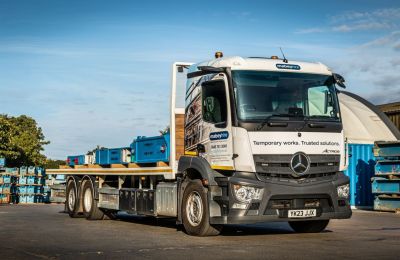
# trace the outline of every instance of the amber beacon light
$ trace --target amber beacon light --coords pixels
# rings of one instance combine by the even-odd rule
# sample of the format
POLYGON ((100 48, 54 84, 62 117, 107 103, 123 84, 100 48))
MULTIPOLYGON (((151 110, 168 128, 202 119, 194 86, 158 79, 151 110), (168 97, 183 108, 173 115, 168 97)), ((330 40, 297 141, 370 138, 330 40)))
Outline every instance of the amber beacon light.
POLYGON ((215 58, 222 58, 223 57, 223 53, 221 51, 217 51, 215 54, 215 58))

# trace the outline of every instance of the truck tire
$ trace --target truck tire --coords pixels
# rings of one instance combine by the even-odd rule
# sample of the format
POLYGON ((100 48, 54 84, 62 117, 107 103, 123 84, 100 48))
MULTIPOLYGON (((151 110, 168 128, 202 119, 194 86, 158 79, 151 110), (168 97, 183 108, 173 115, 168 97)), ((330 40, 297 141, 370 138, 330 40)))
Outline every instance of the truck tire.
POLYGON ((214 226, 210 225, 209 220, 209 212, 208 205, 207 192, 203 186, 200 180, 191 180, 184 191, 182 203, 182 215, 183 225, 187 234, 197 236, 214 236, 219 234, 221 230, 221 226, 214 226))
POLYGON ((66 192, 65 208, 70 217, 73 218, 80 217, 79 212, 79 200, 76 183, 72 180, 67 183, 66 192))
POLYGON ((289 224, 294 231, 298 233, 318 233, 323 231, 327 226, 329 222, 329 220, 315 220, 313 221, 295 221, 289 222, 289 224))
POLYGON ((88 180, 86 182, 85 180, 82 190, 82 205, 84 216, 89 220, 100 220, 104 219, 105 216, 103 212, 99 209, 97 205, 97 201, 95 200, 94 191, 94 186, 92 182, 93 181, 88 180))
POLYGON ((118 218, 117 213, 118 215, 118 211, 117 210, 101 209, 101 210, 104 214, 105 215, 105 219, 107 219, 107 218, 111 220, 114 220, 118 218))

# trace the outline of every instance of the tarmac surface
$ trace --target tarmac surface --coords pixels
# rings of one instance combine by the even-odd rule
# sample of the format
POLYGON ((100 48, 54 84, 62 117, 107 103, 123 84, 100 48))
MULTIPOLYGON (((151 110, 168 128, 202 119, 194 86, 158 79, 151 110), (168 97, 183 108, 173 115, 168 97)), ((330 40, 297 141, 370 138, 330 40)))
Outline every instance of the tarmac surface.
POLYGON ((71 218, 63 212, 63 205, 49 204, 43 205, 0 205, 0 259, 155 259, 316 259, 400 259, 400 214, 365 211, 354 211, 351 220, 332 220, 325 232, 317 234, 295 234, 286 223, 270 223, 254 225, 238 225, 225 227, 221 235, 216 237, 191 237, 176 227, 174 220, 149 218, 129 217, 125 216, 119 220, 89 221, 83 218, 71 218))

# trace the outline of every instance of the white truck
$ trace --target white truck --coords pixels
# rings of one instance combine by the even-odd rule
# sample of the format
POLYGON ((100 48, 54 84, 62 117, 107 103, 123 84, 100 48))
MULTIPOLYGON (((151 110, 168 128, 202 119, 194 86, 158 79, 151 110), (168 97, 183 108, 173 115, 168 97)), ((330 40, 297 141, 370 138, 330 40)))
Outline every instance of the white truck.
POLYGON ((178 225, 183 224, 185 231, 191 235, 201 236, 218 235, 225 224, 244 224, 274 221, 287 221, 296 232, 319 232, 325 229, 330 219, 341 219, 350 218, 352 214, 348 200, 349 194, 349 179, 343 173, 347 166, 347 152, 337 95, 337 86, 344 87, 344 79, 321 63, 289 61, 274 56, 270 58, 256 57, 247 58, 237 57, 224 57, 218 52, 215 59, 197 64, 179 62, 173 63, 172 78, 170 131, 170 162, 146 165, 136 164, 100 166, 96 165, 79 166, 47 170, 48 174, 67 174, 66 195, 66 209, 72 218, 83 214, 88 220, 102 219, 106 216, 114 218, 120 210, 131 214, 159 217, 175 217, 178 225))

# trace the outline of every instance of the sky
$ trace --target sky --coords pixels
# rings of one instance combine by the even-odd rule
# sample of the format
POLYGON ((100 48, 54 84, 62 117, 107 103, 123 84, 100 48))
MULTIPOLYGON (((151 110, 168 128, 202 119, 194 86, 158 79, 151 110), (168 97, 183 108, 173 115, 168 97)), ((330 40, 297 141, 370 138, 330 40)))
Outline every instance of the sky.
POLYGON ((198 62, 214 58, 214 51, 223 51, 225 56, 263 56, 280 55, 279 46, 283 49, 287 58, 291 60, 322 62, 346 78, 347 90, 362 96, 375 104, 400 101, 400 1, 394 1, 233 1, 130 1, 18 0, 0 0, 0 113, 15 116, 23 114, 33 117, 51 143, 45 147, 44 155, 56 159, 65 159, 67 155, 84 153, 99 145, 107 147, 117 147, 128 146, 137 135, 148 136, 156 135, 169 124, 169 103, 172 63, 176 61, 198 62))

